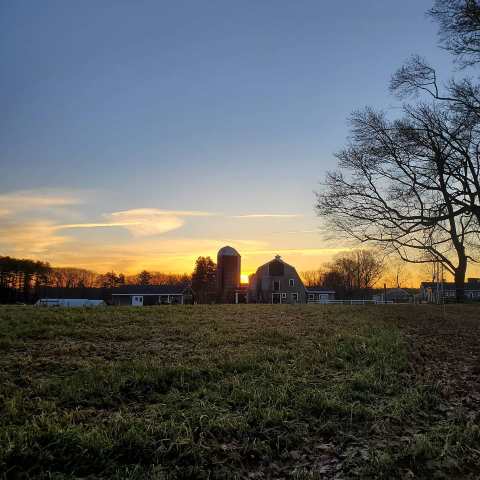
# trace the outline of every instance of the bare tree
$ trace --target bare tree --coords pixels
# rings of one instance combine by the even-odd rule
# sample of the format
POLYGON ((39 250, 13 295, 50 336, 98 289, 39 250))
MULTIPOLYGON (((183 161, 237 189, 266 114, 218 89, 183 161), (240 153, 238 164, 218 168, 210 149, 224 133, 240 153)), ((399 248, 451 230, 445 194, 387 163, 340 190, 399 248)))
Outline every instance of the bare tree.
POLYGON ((388 284, 396 288, 401 288, 405 287, 408 281, 408 273, 406 269, 406 263, 399 259, 390 259, 388 269, 388 273, 386 277, 387 284, 388 284))
POLYGON ((370 250, 357 250, 352 253, 355 257, 357 272, 357 279, 356 284, 359 289, 369 290, 373 288, 384 272, 385 265, 382 257, 377 252, 370 250))
POLYGON ((430 98, 432 105, 431 109, 442 113, 441 121, 437 123, 433 133, 449 148, 449 155, 445 158, 444 169, 449 176, 449 186, 454 203, 475 215, 477 223, 480 224, 480 86, 475 84, 469 79, 464 79, 460 81, 450 81, 443 93, 439 87, 436 72, 425 60, 418 56, 413 56, 393 75, 390 87, 392 91, 401 98, 423 94, 430 98))
POLYGON ((436 0, 434 6, 428 13, 439 23, 440 29, 440 39, 443 47, 458 57, 458 61, 460 65, 464 66, 476 64, 480 61, 480 5, 477 0, 436 0))
POLYGON ((455 279, 458 300, 463 299, 464 282, 468 260, 474 258, 466 252, 469 242, 473 243, 478 230, 461 180, 460 171, 466 167, 458 146, 471 136, 474 122, 469 123, 463 116, 437 105, 420 103, 415 106, 404 105, 402 118, 390 122, 383 113, 368 108, 352 115, 352 139, 349 146, 337 154, 339 170, 328 173, 322 190, 317 194, 317 211, 333 229, 361 242, 367 242, 384 248, 387 253, 395 252, 405 261, 416 263, 441 262, 455 279))
POLYGON ((370 250, 354 250, 341 253, 335 256, 332 262, 326 265, 325 270, 322 275, 322 287, 335 290, 338 295, 347 298, 368 296, 376 283, 381 277, 384 271, 384 264, 382 256, 377 252, 370 250))
POLYGON ((52 286, 64 288, 94 287, 97 283, 99 275, 92 271, 84 269, 72 267, 55 267, 57 268, 52 268, 49 274, 49 284, 52 286))
POLYGON ((324 275, 324 271, 320 268, 316 270, 303 271, 300 274, 303 282, 306 287, 317 287, 323 285, 324 275))

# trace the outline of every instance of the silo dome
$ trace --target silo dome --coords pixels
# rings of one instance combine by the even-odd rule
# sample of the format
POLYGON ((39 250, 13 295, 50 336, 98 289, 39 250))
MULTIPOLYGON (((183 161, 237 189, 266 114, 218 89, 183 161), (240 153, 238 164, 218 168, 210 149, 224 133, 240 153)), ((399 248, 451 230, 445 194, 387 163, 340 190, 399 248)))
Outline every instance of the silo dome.
POLYGON ((238 252, 233 247, 227 246, 223 246, 218 252, 217 256, 240 256, 238 252))

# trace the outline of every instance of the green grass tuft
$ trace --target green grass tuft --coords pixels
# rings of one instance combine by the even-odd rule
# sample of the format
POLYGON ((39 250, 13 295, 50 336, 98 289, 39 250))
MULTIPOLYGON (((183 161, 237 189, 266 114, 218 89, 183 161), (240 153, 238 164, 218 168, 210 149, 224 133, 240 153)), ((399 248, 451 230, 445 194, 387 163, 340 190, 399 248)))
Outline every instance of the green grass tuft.
MULTIPOLYGON (((193 306, 91 309, 42 309, 26 307, 0 307, 0 479, 77 479, 81 478, 156 479, 285 478, 299 479, 341 478, 469 478, 480 471, 480 425, 473 409, 457 398, 446 398, 454 389, 437 375, 446 336, 437 335, 437 309, 428 307, 239 306, 193 306), (419 325, 429 325, 429 343, 414 344, 419 325)), ((468 318, 476 319, 475 307, 451 307, 451 323, 440 324, 458 334, 458 325, 470 325, 463 338, 476 343, 480 332, 468 318)))

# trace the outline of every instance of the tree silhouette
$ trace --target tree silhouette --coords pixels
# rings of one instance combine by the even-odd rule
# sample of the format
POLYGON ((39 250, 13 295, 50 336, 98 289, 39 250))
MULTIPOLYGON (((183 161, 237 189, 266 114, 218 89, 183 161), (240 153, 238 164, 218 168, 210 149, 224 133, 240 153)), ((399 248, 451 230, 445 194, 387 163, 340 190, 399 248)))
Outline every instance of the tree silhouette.
POLYGON ((148 271, 144 270, 138 274, 137 281, 137 283, 140 285, 149 285, 151 282, 152 276, 148 271))
POLYGON ((114 288, 124 284, 125 282, 125 278, 123 274, 116 275, 113 271, 100 276, 99 275, 98 283, 100 287, 105 288, 114 288))
POLYGON ((480 6, 477 0, 436 0, 433 7, 428 13, 439 23, 440 29, 439 33, 442 46, 456 56, 458 63, 462 66, 474 65, 480 61, 480 6))
MULTIPOLYGON (((414 54, 392 77, 391 89, 400 99, 415 98, 415 104, 403 106, 404 117, 391 122, 383 114, 370 109, 354 115, 352 121, 352 143, 339 154, 339 171, 328 174, 324 188, 318 198, 318 214, 333 220, 331 224, 356 239, 387 245, 405 260, 417 263, 439 262, 454 276, 458 301, 462 301, 467 262, 478 260, 480 229, 480 84, 471 78, 453 79, 443 86, 439 83, 437 72, 427 61, 414 54)), ((456 56, 457 65, 475 67, 480 63, 480 5, 477 0, 436 0, 429 14, 438 22, 441 46, 456 56)))
POLYGON ((462 177, 468 168, 465 151, 475 133, 475 123, 468 112, 452 112, 447 106, 419 104, 415 106, 405 106, 403 118, 391 121, 383 113, 367 109, 352 116, 351 143, 338 154, 338 170, 327 174, 323 189, 317 196, 317 211, 333 229, 361 242, 367 242, 384 248, 387 253, 396 253, 405 261, 416 263, 440 262, 454 276, 458 301, 462 300, 467 263, 475 258, 466 250, 478 237, 478 226, 469 204, 471 198, 462 177))
POLYGON ((197 258, 192 276, 192 287, 199 303, 208 303, 214 299, 216 294, 216 263, 209 257, 204 257, 202 256, 197 258))
POLYGON ((0 302, 7 303, 19 301, 28 302, 33 298, 37 289, 42 286, 48 284, 48 277, 51 271, 50 265, 47 263, 25 259, 19 259, 6 256, 7 257, 0 257, 0 302))

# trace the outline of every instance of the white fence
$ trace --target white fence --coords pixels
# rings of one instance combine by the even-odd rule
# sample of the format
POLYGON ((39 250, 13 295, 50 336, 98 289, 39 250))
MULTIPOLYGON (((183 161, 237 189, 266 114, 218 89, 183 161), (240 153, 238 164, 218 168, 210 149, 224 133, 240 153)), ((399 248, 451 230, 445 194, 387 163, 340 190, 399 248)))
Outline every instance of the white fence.
POLYGON ((319 300, 309 300, 308 303, 319 304, 328 304, 351 305, 367 305, 388 304, 393 304, 393 301, 389 301, 383 302, 385 301, 367 300, 331 300, 321 299, 319 300))

